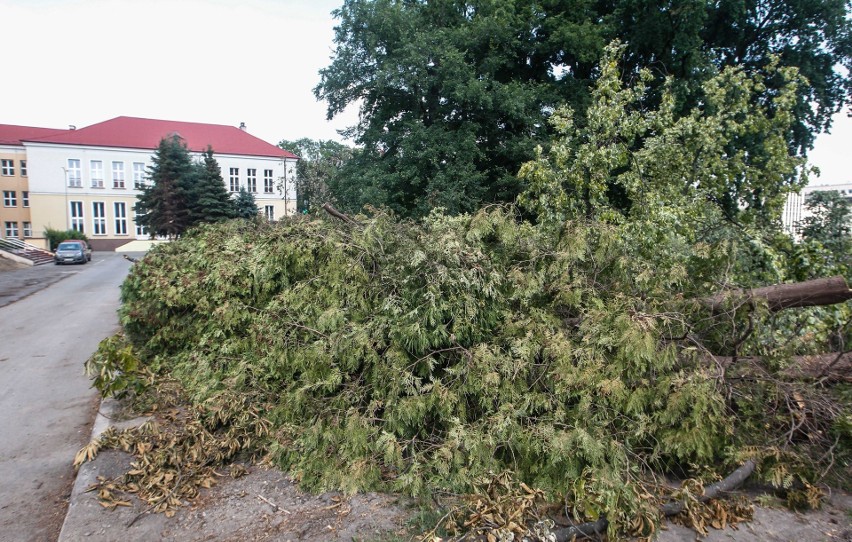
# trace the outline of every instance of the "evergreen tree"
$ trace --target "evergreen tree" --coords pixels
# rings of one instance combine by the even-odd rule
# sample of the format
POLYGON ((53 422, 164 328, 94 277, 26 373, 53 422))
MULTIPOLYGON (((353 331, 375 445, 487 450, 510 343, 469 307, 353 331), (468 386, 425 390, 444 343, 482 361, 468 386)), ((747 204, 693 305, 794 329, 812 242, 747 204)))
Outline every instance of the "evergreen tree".
POLYGON ((193 188, 196 170, 192 163, 187 147, 179 136, 174 135, 161 140, 152 158, 152 166, 148 167, 147 176, 150 182, 142 191, 138 198, 135 208, 138 224, 146 227, 151 235, 161 235, 173 238, 182 234, 192 223, 190 208, 193 199, 193 188))
POLYGON ((193 196, 191 215, 191 221, 193 225, 204 222, 218 222, 237 217, 234 203, 225 187, 218 162, 214 157, 213 148, 209 146, 204 154, 203 162, 196 164, 196 181, 193 187, 193 196))
POLYGON ((244 218, 249 219, 257 217, 259 213, 259 209, 256 203, 253 195, 244 188, 241 187, 234 202, 235 212, 237 218, 244 218))

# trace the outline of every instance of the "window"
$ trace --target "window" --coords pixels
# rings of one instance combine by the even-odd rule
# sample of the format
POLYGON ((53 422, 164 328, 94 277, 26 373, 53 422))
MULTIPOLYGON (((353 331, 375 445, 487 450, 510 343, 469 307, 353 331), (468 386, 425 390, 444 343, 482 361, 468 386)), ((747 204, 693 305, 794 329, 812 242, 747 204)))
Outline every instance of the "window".
POLYGON ((115 230, 115 235, 127 235, 126 205, 125 202, 114 202, 115 230))
POLYGON ((103 162, 98 160, 91 160, 90 163, 90 168, 91 186, 94 188, 104 188, 104 181, 103 162))
POLYGON ((146 237, 148 234, 147 227, 138 224, 137 219, 138 215, 134 211, 133 218, 135 226, 136 237, 146 237))
POLYGON ((11 238, 18 238, 18 223, 16 222, 7 221, 5 224, 5 236, 11 238))
POLYGON ((136 163, 136 161, 133 165, 133 175, 134 189, 140 190, 144 188, 145 170, 145 163, 136 163))
POLYGON ((17 207, 17 200, 16 191, 3 191, 3 203, 4 207, 17 207))
POLYGON ((229 180, 230 178, 229 187, 231 192, 239 192, 239 168, 230 168, 230 175, 229 180))
POLYGON ((81 164, 79 159, 68 159, 68 167, 66 173, 68 180, 68 187, 82 187, 81 176, 81 164))
POLYGON ((21 176, 27 176, 27 161, 25 160, 21 160, 20 163, 21 176))
POLYGON ((272 221, 274 220, 274 206, 270 205, 266 205, 264 209, 265 216, 267 220, 272 221))
POLYGON ((10 159, 2 159, 0 162, 0 167, 2 170, 2 176, 14 176, 14 161, 10 159))
POLYGON ((274 188, 273 183, 273 170, 267 168, 264 172, 264 193, 272 193, 274 188))
POLYGON ((113 188, 125 188, 125 173, 124 162, 117 162, 113 161, 112 164, 112 168, 113 188))
POLYGON ((93 214, 93 235, 106 235, 106 227, 105 206, 104 202, 93 202, 92 206, 93 214))
POLYGON ((25 208, 30 208, 29 193, 28 191, 22 191, 22 206, 25 208))
POLYGON ((32 226, 31 222, 23 222, 23 234, 25 238, 30 238, 33 236, 32 231, 32 226))
POLYGON ((83 201, 69 201, 71 224, 71 229, 81 233, 85 232, 84 224, 83 205, 83 201))
POLYGON ((247 190, 252 193, 257 193, 256 169, 251 169, 247 169, 247 190))

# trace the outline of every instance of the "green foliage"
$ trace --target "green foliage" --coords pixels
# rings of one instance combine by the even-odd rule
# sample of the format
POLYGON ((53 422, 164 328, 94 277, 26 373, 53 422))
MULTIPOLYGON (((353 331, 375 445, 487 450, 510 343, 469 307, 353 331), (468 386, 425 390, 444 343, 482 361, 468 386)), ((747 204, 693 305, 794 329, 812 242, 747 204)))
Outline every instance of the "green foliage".
POLYGON ((86 235, 79 231, 71 229, 72 230, 56 230, 56 229, 49 228, 45 228, 45 237, 48 242, 48 246, 50 250, 54 250, 61 242, 68 240, 82 240, 88 243, 88 239, 86 235))
POLYGON ((93 379, 93 386, 100 392, 103 397, 122 397, 128 393, 140 394, 146 387, 146 380, 144 371, 139 360, 123 336, 119 334, 103 340, 99 345, 98 349, 85 364, 85 369, 87 376, 93 379))
MULTIPOLYGON (((654 505, 642 498, 649 470, 691 473, 690 465, 727 464, 748 446, 764 446, 787 431, 772 423, 773 435, 764 427, 764 394, 778 393, 771 382, 733 392, 721 383, 716 364, 703 359, 704 344, 732 342, 742 330, 708 314, 674 292, 707 295, 706 276, 691 277, 670 261, 712 257, 674 238, 659 238, 656 255, 646 256, 635 248, 638 232, 601 222, 566 222, 561 229, 539 228, 517 220, 513 209, 493 208, 453 218, 433 212, 422 225, 394 221, 387 216, 359 217, 360 227, 301 217, 277 222, 233 222, 201 227, 177 242, 158 246, 134 267, 122 288, 121 322, 143 364, 177 379, 197 404, 225 390, 267 407, 274 437, 270 450, 279 463, 311 489, 388 489, 422 496, 437 490, 470 491, 490 473, 511 470, 521 480, 555 498, 568 495, 578 519, 606 514, 618 530, 638 516, 655 517, 654 505)), ((722 280, 724 267, 711 278, 722 280)))
POLYGON ((806 177, 796 178, 795 171, 804 163, 788 149, 785 138, 793 120, 792 111, 799 79, 794 70, 768 66, 765 75, 749 76, 740 69, 726 69, 702 85, 703 106, 678 117, 676 101, 670 87, 664 87, 659 110, 643 107, 650 73, 642 71, 640 81, 629 88, 622 83, 618 61, 627 47, 613 44, 607 49, 589 106, 579 119, 571 109, 559 109, 551 120, 558 134, 547 153, 539 147, 537 159, 522 166, 520 174, 529 187, 519 201, 545 221, 558 224, 576 216, 614 221, 668 223, 673 232, 699 240, 710 224, 722 218, 739 225, 765 227, 774 225, 788 193, 806 184, 806 177), (761 104, 758 97, 765 90, 767 77, 785 81, 769 103, 761 104))
MULTIPOLYGON (((337 12, 336 47, 331 64, 323 70, 314 94, 328 103, 329 118, 358 103, 360 121, 347 132, 363 149, 330 184, 342 208, 357 212, 363 205, 386 206, 401 216, 423 216, 438 206, 452 213, 471 212, 488 202, 511 202, 525 187, 515 176, 521 164, 533 159, 536 145, 546 146, 559 122, 547 122, 560 105, 575 112, 575 119, 593 119, 587 112, 607 43, 619 39, 627 48, 619 62, 626 77, 643 81, 648 88, 641 101, 645 107, 667 111, 675 121, 703 109, 711 90, 717 103, 726 87, 711 89, 707 84, 720 72, 763 78, 746 94, 753 105, 762 105, 771 124, 779 95, 783 95, 783 133, 772 125, 766 135, 755 125, 739 135, 729 130, 724 152, 733 161, 753 158, 755 174, 779 135, 785 146, 800 157, 812 145, 815 135, 830 125, 832 115, 848 103, 852 68, 852 37, 847 0, 797 0, 784 2, 619 0, 608 2, 496 2, 489 0, 438 2, 399 0, 346 0, 337 12), (788 92, 792 67, 807 81, 788 92)), ((740 196, 753 199, 748 205, 776 195, 751 192, 738 185, 739 180, 725 175, 715 182, 728 184, 715 190, 728 211, 737 210, 740 196)), ((729 113, 708 111, 709 115, 739 123, 737 109, 729 113)))
POLYGON ((244 187, 240 187, 240 189, 233 201, 234 213, 237 218, 250 219, 258 217, 259 209, 254 198, 253 194, 246 190, 244 187))
POLYGON ((296 167, 297 208, 299 212, 315 212, 326 202, 337 205, 337 201, 330 188, 331 183, 336 183, 339 191, 346 183, 335 180, 346 162, 352 158, 354 150, 346 146, 331 140, 313 140, 305 138, 294 141, 283 140, 279 143, 280 147, 293 153, 300 157, 296 167))
POLYGON ((161 140, 152 158, 152 163, 147 172, 147 176, 150 181, 138 196, 135 208, 138 224, 147 228, 151 235, 160 235, 172 238, 181 235, 192 223, 191 203, 194 195, 193 188, 197 171, 193 166, 190 156, 185 144, 177 134, 161 140))
POLYGON ((806 198, 805 207, 809 215, 797 224, 802 238, 803 251, 808 253, 809 261, 816 265, 833 269, 835 273, 843 274, 852 279, 852 203, 836 191, 811 191, 806 198))
POLYGON ((237 210, 225 187, 220 168, 213 154, 213 150, 209 145, 202 162, 195 165, 196 169, 195 180, 192 186, 192 196, 190 200, 190 224, 217 222, 237 217, 237 210))

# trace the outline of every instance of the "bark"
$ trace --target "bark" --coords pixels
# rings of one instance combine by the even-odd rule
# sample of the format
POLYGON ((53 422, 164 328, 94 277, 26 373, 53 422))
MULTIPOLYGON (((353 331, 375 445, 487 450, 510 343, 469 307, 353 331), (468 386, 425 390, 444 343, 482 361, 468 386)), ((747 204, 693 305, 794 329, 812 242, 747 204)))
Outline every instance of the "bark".
MULTIPOLYGON (((737 488, 749 477, 756 467, 755 460, 749 460, 724 479, 706 487, 703 495, 697 499, 702 503, 717 497, 722 493, 730 491, 737 488)), ((557 530, 555 532, 557 542, 567 542, 575 539, 588 538, 606 531, 608 524, 607 518, 601 518, 596 521, 557 530)), ((666 517, 675 515, 685 510, 685 504, 681 502, 672 502, 661 507, 661 513, 666 517)))
POLYGON ((844 302, 852 298, 852 291, 842 276, 829 277, 791 284, 781 284, 748 290, 737 290, 721 293, 703 300, 714 312, 724 310, 725 303, 729 298, 741 299, 746 302, 756 299, 765 300, 772 312, 789 308, 828 305, 844 302))
POLYGON ((326 212, 335 217, 349 224, 354 225, 359 225, 359 223, 350 217, 342 213, 337 210, 329 203, 325 203, 322 207, 326 212))

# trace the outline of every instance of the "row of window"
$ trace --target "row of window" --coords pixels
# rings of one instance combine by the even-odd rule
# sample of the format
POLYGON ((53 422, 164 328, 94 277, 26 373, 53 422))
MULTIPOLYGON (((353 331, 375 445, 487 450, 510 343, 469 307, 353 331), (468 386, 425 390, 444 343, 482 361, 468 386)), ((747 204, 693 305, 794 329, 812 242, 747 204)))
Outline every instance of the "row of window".
MULTIPOLYGON (((107 227, 106 204, 103 202, 92 202, 92 235, 108 235, 107 227)), ((114 235, 127 235, 127 204, 124 202, 113 202, 113 231, 114 235)), ((82 201, 70 201, 69 208, 70 225, 71 229, 78 231, 82 233, 86 233, 84 206, 82 201)), ((137 226, 136 231, 137 235, 142 235, 146 234, 143 228, 137 226)))
MULTIPOLYGON (((0 173, 3 176, 15 176, 15 164, 14 160, 10 159, 2 159, 0 162, 0 173)), ((20 170, 21 176, 27 176, 27 165, 26 160, 19 160, 20 170)))
MULTIPOLYGON (((91 160, 89 166, 91 188, 105 188, 104 164, 102 160, 91 160)), ((81 161, 77 159, 68 159, 68 165, 66 171, 68 187, 82 187, 81 161)), ((111 167, 112 188, 125 188, 125 163, 121 161, 112 161, 111 167)), ((133 162, 132 167, 133 187, 138 190, 144 188, 145 171, 146 167, 144 163, 133 162)), ((246 190, 252 193, 258 193, 257 168, 246 168, 246 190)), ((229 171, 229 188, 231 192, 238 192, 241 186, 239 168, 231 167, 229 171)), ((269 194, 274 193, 274 178, 272 169, 264 169, 263 174, 263 192, 269 194)))
MULTIPOLYGON (((5 237, 10 238, 19 238, 19 227, 18 222, 12 221, 6 221, 4 224, 5 237)), ((26 221, 22 222, 23 226, 23 236, 26 238, 32 237, 32 226, 31 222, 26 221)))
MULTIPOLYGON (((78 159, 68 159, 67 163, 66 174, 69 187, 82 187, 81 161, 78 159)), ((104 166, 103 161, 99 160, 91 160, 89 166, 90 179, 92 188, 105 188, 104 166)), ((126 188, 125 173, 125 163, 122 161, 113 161, 111 164, 111 175, 112 187, 121 189, 126 188)), ((132 165, 132 177, 134 189, 142 189, 144 186, 145 170, 146 164, 135 161, 132 165)))
MULTIPOLYGON (((104 202, 92 202, 92 235, 107 235, 107 225, 106 206, 104 202)), ((125 202, 113 202, 113 227, 114 235, 127 235, 127 206, 125 202)), ((72 229, 86 234, 86 228, 84 212, 84 206, 82 201, 70 201, 69 205, 70 225, 72 229)), ((6 238, 18 238, 20 233, 18 222, 7 220, 4 224, 6 238)), ((31 222, 25 221, 22 226, 24 238, 32 237, 32 227, 31 222)), ((274 206, 268 204, 264 209, 264 215, 270 221, 274 220, 274 206)), ((147 235, 147 230, 143 227, 136 224, 136 236, 147 235)))
MULTIPOLYGON (((245 187, 248 192, 257 193, 257 170, 253 168, 248 168, 246 175, 246 183, 245 187)), ((240 189, 240 179, 239 168, 229 168, 229 188, 230 192, 238 192, 240 189)), ((264 193, 273 193, 274 187, 273 174, 273 170, 266 168, 263 172, 263 183, 264 193)))
MULTIPOLYGON (((3 207, 17 207, 18 200, 16 191, 3 191, 3 207)), ((21 199, 22 207, 26 208, 30 207, 29 195, 29 191, 21 191, 21 199)))

